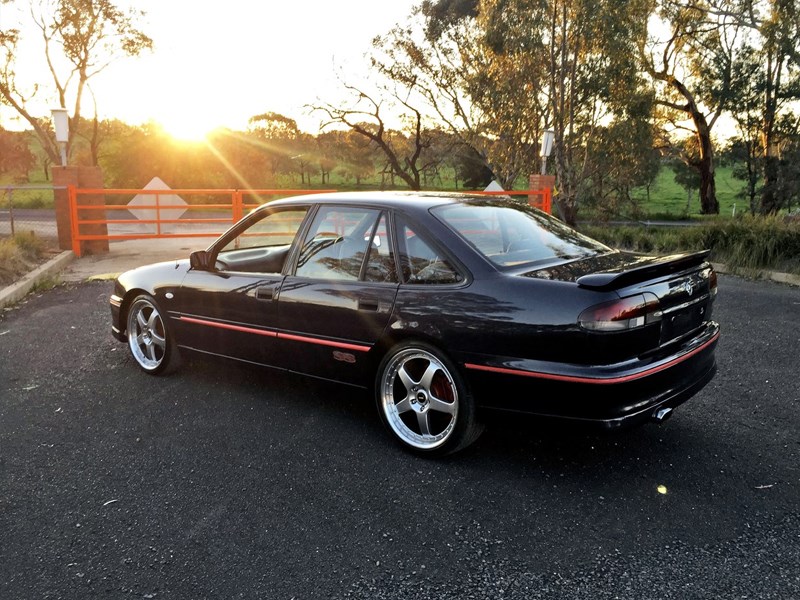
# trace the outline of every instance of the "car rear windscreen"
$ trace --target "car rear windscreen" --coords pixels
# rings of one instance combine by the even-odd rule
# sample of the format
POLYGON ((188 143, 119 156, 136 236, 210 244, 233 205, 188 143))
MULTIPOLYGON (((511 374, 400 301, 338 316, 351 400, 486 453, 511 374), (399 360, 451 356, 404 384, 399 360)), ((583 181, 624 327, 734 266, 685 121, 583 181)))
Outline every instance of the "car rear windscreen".
POLYGON ((512 267, 525 264, 552 262, 556 260, 567 260, 608 253, 611 249, 602 244, 575 231, 553 217, 532 209, 507 203, 463 203, 439 206, 431 210, 434 215, 455 231, 488 260, 500 267, 512 267))

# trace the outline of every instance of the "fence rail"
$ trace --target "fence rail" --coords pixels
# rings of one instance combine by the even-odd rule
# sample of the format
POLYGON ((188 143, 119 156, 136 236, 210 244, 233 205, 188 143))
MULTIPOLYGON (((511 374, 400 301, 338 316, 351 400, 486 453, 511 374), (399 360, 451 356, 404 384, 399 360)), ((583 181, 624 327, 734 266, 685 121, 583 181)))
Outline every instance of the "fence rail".
POLYGON ((216 225, 231 225, 242 218, 246 210, 259 207, 269 197, 330 192, 335 190, 277 189, 201 189, 197 188, 156 190, 134 189, 99 189, 67 187, 70 216, 72 248, 77 257, 83 254, 82 242, 105 242, 137 239, 214 238, 221 234, 227 227, 212 227, 216 225), (162 201, 163 196, 196 196, 230 198, 227 202, 176 203, 172 200, 162 201), (106 196, 153 196, 153 203, 105 203, 106 196), (175 211, 213 212, 212 216, 198 217, 174 216, 175 211), (109 218, 107 212, 117 213, 121 211, 129 213, 118 218, 109 218), (140 226, 152 226, 152 231, 133 230, 140 226), (117 231, 109 234, 109 226, 117 231), (256 202, 244 200, 256 197, 256 202), (80 201, 88 197, 92 202, 80 201))
MULTIPOLYGON (((223 224, 232 225, 243 217, 246 210, 257 208, 269 197, 332 192, 337 190, 277 189, 179 189, 157 190, 131 189, 96 189, 67 186, 73 252, 80 257, 83 253, 83 243, 138 239, 192 238, 214 238, 220 235, 225 229, 213 226, 223 224), (164 196, 199 196, 229 198, 229 202, 177 203, 173 200, 161 201, 164 196), (106 203, 106 196, 153 196, 153 202, 145 204, 106 203), (182 214, 176 215, 175 211, 207 212, 205 216, 187 217, 182 214), (117 213, 121 211, 132 212, 135 218, 125 215, 115 218, 108 218, 108 212, 117 213), (148 227, 147 231, 140 231, 142 226, 148 227), (109 226, 115 231, 110 234, 109 226)), ((527 196, 529 204, 547 212, 551 210, 551 195, 549 189, 502 192, 475 192, 480 195, 491 196, 527 196)))

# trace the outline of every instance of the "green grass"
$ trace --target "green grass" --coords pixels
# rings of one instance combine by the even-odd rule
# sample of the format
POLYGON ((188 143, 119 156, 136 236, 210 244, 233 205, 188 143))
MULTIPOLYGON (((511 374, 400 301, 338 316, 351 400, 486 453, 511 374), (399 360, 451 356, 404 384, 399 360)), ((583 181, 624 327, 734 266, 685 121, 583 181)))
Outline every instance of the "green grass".
MULTIPOLYGON (((673 170, 665 164, 650 189, 650 201, 647 200, 647 191, 644 187, 633 190, 632 197, 637 200, 643 217, 647 219, 664 219, 709 218, 701 214, 698 190, 693 191, 687 208, 687 191, 675 182, 673 170)), ((736 213, 740 214, 748 209, 745 199, 736 197, 743 187, 743 182, 732 177, 731 167, 717 167, 715 174, 717 197, 720 204, 720 217, 732 217, 734 204, 736 205, 736 213)), ((359 187, 354 180, 345 178, 335 171, 331 175, 331 183, 324 186, 318 183, 319 178, 315 177, 310 187, 330 187, 343 191, 368 190, 377 189, 381 182, 379 176, 364 179, 359 187)), ((451 170, 443 169, 441 181, 424 189, 435 189, 454 190, 454 182, 451 170)), ((587 207, 582 207, 581 212, 582 218, 591 218, 593 212, 587 207)), ((527 179, 521 178, 514 189, 527 189, 527 179)), ((400 178, 396 176, 394 189, 406 189, 400 178)), ((292 182, 288 176, 280 183, 289 188, 292 182)))
MULTIPOLYGON (((687 193, 685 189, 675 182, 674 173, 666 164, 661 170, 650 190, 650 202, 647 201, 647 192, 645 188, 639 188, 633 191, 632 197, 640 202, 643 213, 650 219, 661 217, 670 218, 695 217, 701 214, 698 190, 693 191, 687 207, 687 193)), ((720 205, 720 216, 732 216, 735 203, 737 213, 744 212, 747 208, 746 200, 736 196, 743 189, 743 182, 732 177, 731 167, 717 167, 715 171, 716 194, 720 205)))
POLYGON ((50 290, 60 285, 61 285, 62 281, 59 275, 52 275, 50 276, 46 276, 38 279, 32 288, 32 292, 38 293, 50 290))
MULTIPOLYGON (((644 187, 632 191, 632 197, 640 202, 640 210, 643 218, 656 219, 700 218, 698 192, 694 190, 687 213, 687 192, 675 182, 673 172, 668 166, 664 165, 650 190, 650 202, 644 187)), ((373 190, 380 188, 382 179, 379 174, 364 179, 357 185, 355 179, 344 175, 340 170, 334 169, 328 183, 322 185, 320 175, 315 175, 310 183, 300 184, 299 175, 277 175, 276 187, 283 188, 316 189, 336 189, 342 191, 373 190)), ((745 200, 736 196, 742 188, 742 182, 733 178, 730 167, 718 167, 716 171, 717 196, 720 203, 720 216, 731 216, 734 203, 738 214, 747 209, 745 200)), ((47 190, 15 190, 10 194, 4 190, 0 189, 0 208, 8 208, 10 203, 17 208, 52 208, 54 200, 52 192, 47 190)), ((441 179, 427 182, 426 190, 453 190, 455 185, 452 169, 442 168, 441 179)), ((31 171, 30 181, 26 184, 18 184, 8 177, 0 177, 0 188, 6 185, 52 185, 51 181, 45 180, 43 170, 31 171)), ((408 189, 399 177, 395 177, 395 185, 391 186, 387 177, 386 189, 408 189)), ((527 189, 527 179, 521 178, 515 189, 527 189)), ((586 207, 582 207, 583 218, 592 218, 592 212, 586 207)))
POLYGON ((54 205, 54 196, 52 191, 48 190, 10 190, 3 189, 7 186, 17 186, 21 187, 30 186, 52 186, 52 181, 46 180, 42 169, 31 170, 28 182, 20 183, 10 175, 0 176, 0 208, 6 209, 12 206, 15 208, 52 208, 54 205))

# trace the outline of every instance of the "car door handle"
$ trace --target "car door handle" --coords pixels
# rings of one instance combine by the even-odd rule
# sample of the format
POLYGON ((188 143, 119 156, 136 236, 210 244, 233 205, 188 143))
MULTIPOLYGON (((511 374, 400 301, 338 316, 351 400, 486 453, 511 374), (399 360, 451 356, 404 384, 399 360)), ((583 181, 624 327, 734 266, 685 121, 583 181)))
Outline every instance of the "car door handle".
POLYGON ((379 308, 379 302, 372 300, 358 300, 358 310, 378 312, 379 308))
POLYGON ((260 287, 256 289, 256 299, 265 301, 272 300, 274 296, 275 288, 274 286, 266 286, 264 287, 260 287))

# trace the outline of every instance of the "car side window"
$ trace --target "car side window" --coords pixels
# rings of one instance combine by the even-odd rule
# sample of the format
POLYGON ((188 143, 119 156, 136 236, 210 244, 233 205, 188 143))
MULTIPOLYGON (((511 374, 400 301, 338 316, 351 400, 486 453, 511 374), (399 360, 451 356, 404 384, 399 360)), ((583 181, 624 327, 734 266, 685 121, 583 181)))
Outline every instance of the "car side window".
POLYGON ((309 209, 304 207, 272 212, 265 212, 263 217, 252 223, 224 246, 218 253, 216 259, 216 269, 224 271, 263 273, 280 273, 288 256, 291 245, 309 209))
POLYGON ((442 255, 434 246, 407 223, 400 221, 398 238, 400 249, 400 260, 404 282, 411 284, 448 284, 457 283, 463 280, 463 276, 457 271, 447 258, 442 255))
POLYGON ((380 214, 379 210, 347 207, 322 206, 316 214, 302 245, 297 262, 296 275, 302 277, 345 280, 358 280, 373 233, 380 214))

